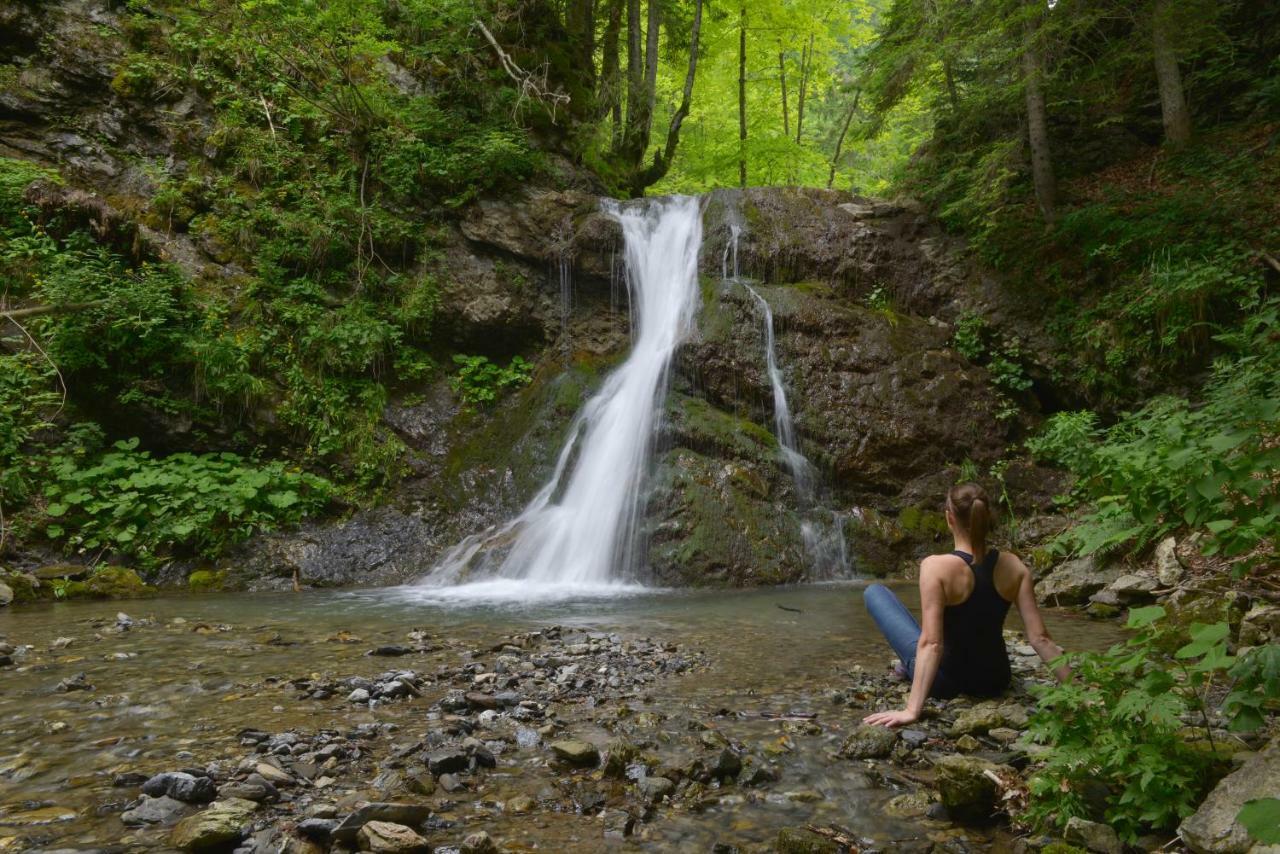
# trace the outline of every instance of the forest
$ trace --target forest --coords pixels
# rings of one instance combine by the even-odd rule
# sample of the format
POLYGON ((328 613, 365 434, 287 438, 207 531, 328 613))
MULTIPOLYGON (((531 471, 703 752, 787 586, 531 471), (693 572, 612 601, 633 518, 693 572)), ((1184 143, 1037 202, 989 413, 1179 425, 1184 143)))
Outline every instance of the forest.
MULTIPOLYGON (((612 201, 702 196, 697 333, 681 344, 659 410, 638 521, 655 586, 746 587, 815 580, 802 565, 815 506, 830 510, 851 575, 906 579, 948 531, 933 491, 943 479, 983 482, 1037 577, 1090 576, 1053 600, 1121 632, 1114 646, 1078 653, 1075 682, 1037 688, 1017 780, 996 772, 1001 832, 1094 850, 1261 850, 1280 841, 1280 557, 1280 4, 1257 0, 215 0, 15 0, 0 10, 0 605, 137 596, 402 584, 517 510, 574 454, 555 454, 632 343, 621 238, 597 220, 612 201), (1254 759, 1252 795, 1231 808, 1234 842, 1214 847, 1185 829, 1223 779, 1254 759), (758 345, 757 304, 733 288, 744 283, 767 312, 768 369, 742 355, 758 345), (791 443, 809 453, 817 486, 787 477, 791 443), (788 384, 798 440, 783 431, 777 375, 788 384), (1115 842, 1082 842, 1097 822, 1115 842)), ((647 803, 699 804, 727 775, 699 765, 647 803)), ((783 850, 861 850, 832 815, 815 838, 783 850)), ((0 622, 0 668, 13 663, 21 624, 0 622)), ((0 798, 17 802, 21 774, 0 761, 0 798)), ((884 698, 858 676, 838 696, 884 698)), ((479 774, 474 744, 461 762, 479 774)))

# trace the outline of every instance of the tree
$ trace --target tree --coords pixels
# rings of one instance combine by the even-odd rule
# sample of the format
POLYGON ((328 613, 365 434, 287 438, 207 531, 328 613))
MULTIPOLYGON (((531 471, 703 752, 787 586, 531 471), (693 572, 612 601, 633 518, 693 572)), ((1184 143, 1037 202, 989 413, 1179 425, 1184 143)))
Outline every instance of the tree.
POLYGON ((1024 17, 1024 43, 1021 56, 1028 139, 1030 147, 1033 184, 1038 207, 1045 221, 1051 223, 1056 219, 1056 184, 1053 170, 1048 132, 1048 122, 1043 89, 1043 60, 1038 38, 1044 13, 1041 0, 1026 0, 1026 11, 1024 17))
POLYGON ((1168 0, 1153 0, 1150 27, 1153 59, 1161 102, 1163 122, 1166 140, 1176 146, 1190 141, 1192 131, 1190 114, 1183 89, 1182 78, 1172 40, 1173 23, 1171 19, 1173 9, 1168 0))

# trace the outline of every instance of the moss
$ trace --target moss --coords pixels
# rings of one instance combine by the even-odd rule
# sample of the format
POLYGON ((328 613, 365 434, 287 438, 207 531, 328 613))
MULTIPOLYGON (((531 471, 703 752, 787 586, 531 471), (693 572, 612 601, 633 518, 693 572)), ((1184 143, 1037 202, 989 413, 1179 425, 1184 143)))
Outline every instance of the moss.
POLYGON ((673 428, 679 435, 680 440, 695 450, 705 453, 718 453, 758 462, 771 463, 778 446, 776 438, 768 429, 752 421, 717 408, 704 399, 681 394, 673 393, 668 397, 667 414, 673 428))
POLYGON ((14 595, 14 604, 20 604, 33 602, 41 599, 41 583, 35 577, 25 573, 15 572, 0 573, 0 578, 12 591, 14 595))
POLYGON ((1062 842, 1053 842, 1041 849, 1041 854, 1088 854, 1087 850, 1062 842))
POLYGON ((187 580, 189 589, 195 592, 205 592, 220 591, 226 589, 227 577, 227 570, 198 570, 190 574, 187 580))
POLYGON ((84 582, 69 582, 67 592, 68 598, 134 598, 156 594, 155 588, 145 584, 135 571, 121 567, 108 566, 97 570, 84 582))
POLYGON ((945 535, 948 531, 945 517, 942 513, 923 509, 916 507, 906 507, 899 513, 898 524, 911 535, 928 537, 935 535, 945 535))

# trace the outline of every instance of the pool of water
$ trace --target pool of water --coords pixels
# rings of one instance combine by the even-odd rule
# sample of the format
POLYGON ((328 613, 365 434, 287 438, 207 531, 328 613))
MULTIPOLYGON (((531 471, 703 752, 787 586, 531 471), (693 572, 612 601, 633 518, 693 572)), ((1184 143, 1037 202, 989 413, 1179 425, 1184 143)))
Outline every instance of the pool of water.
MULTIPOLYGON (((831 702, 844 674, 854 667, 884 668, 891 655, 861 605, 861 584, 850 583, 731 592, 626 590, 557 600, 507 597, 468 601, 444 591, 415 587, 280 594, 230 594, 105 603, 63 603, 0 611, 0 637, 34 649, 0 672, 0 850, 23 850, 34 841, 49 847, 121 844, 128 850, 160 850, 164 835, 123 827, 119 809, 137 790, 111 786, 116 773, 168 770, 244 754, 236 734, 247 726, 268 731, 338 729, 381 720, 419 729, 432 697, 371 708, 341 702, 299 702, 286 689, 288 679, 322 675, 372 675, 394 666, 427 670, 491 646, 505 635, 555 624, 671 643, 706 654, 706 666, 694 674, 657 678, 635 702, 662 713, 673 745, 699 721, 715 720, 728 738, 751 746, 787 740, 784 780, 767 792, 734 794, 699 812, 667 808, 630 843, 707 850, 717 839, 764 846, 783 825, 814 821, 875 830, 884 841, 920 831, 879 817, 877 807, 890 794, 869 788, 857 764, 833 760, 831 752, 864 709, 831 702), (401 643, 414 630, 428 633, 439 647, 429 655, 391 661, 365 655, 375 645, 401 643), (798 733, 770 715, 798 711, 817 715, 818 725, 798 733), (58 691, 59 684, 82 673, 93 690, 58 691), (116 629, 119 611, 136 622, 127 632, 116 629)), ((535 763, 525 775, 519 765, 498 767, 486 798, 449 807, 458 822, 526 847, 589 851, 600 848, 599 833, 585 832, 582 818, 548 813, 515 818, 482 806, 512 792, 548 786, 550 771, 535 763)), ((1116 629, 1069 614, 1049 612, 1046 621, 1057 639, 1068 649, 1096 648, 1115 640, 1116 629)), ((585 707, 561 715, 574 732, 603 737, 600 709, 585 707)), ((897 592, 914 608, 914 587, 902 585, 897 592)))

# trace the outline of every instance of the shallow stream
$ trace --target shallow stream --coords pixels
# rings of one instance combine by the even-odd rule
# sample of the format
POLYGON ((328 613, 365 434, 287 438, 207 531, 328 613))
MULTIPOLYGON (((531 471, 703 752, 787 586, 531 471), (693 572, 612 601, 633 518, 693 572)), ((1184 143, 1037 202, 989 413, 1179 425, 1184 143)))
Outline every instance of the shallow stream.
MULTIPOLYGON (((392 722, 408 737, 426 727, 431 706, 448 687, 385 705, 354 705, 340 694, 322 701, 300 697, 288 680, 314 676, 371 676, 392 667, 426 672, 488 654, 505 636, 554 625, 678 645, 682 652, 706 654, 700 666, 680 675, 655 674, 618 709, 618 699, 560 707, 558 717, 566 732, 604 746, 624 714, 655 711, 654 750, 680 754, 695 731, 714 727, 731 742, 776 758, 782 779, 765 789, 727 787, 696 810, 671 805, 660 810, 619 847, 649 844, 665 850, 709 850, 716 841, 750 847, 767 845, 784 825, 837 823, 892 848, 895 840, 922 838, 928 828, 886 817, 879 808, 894 792, 856 763, 833 756, 841 738, 865 713, 866 699, 841 693, 851 669, 884 670, 891 656, 861 604, 861 585, 852 583, 745 591, 634 592, 614 597, 525 604, 470 604, 438 598, 439 591, 408 587, 361 591, 171 597, 119 603, 62 603, 0 612, 0 638, 32 648, 0 673, 0 851, 121 844, 124 850, 165 850, 164 832, 123 827, 119 815, 138 787, 112 787, 118 773, 171 770, 244 756, 239 731, 344 730, 370 722, 392 722), (431 636, 427 651, 390 659, 366 655, 379 645, 402 644, 414 629, 431 636), (58 685, 82 672, 91 689, 59 692, 58 685), (778 720, 784 712, 817 716, 813 721, 778 720), (135 626, 117 631, 117 613, 124 611, 135 626)), ((497 768, 464 794, 430 799, 437 814, 466 832, 483 829, 515 849, 600 850, 602 824, 554 805, 566 781, 538 752, 501 755, 497 768), (501 806, 519 792, 545 805, 527 815, 509 815, 501 806)), ((1049 627, 1067 649, 1095 648, 1115 640, 1115 629, 1073 615, 1049 613, 1049 627)), ((913 589, 898 588, 910 605, 913 589)))

